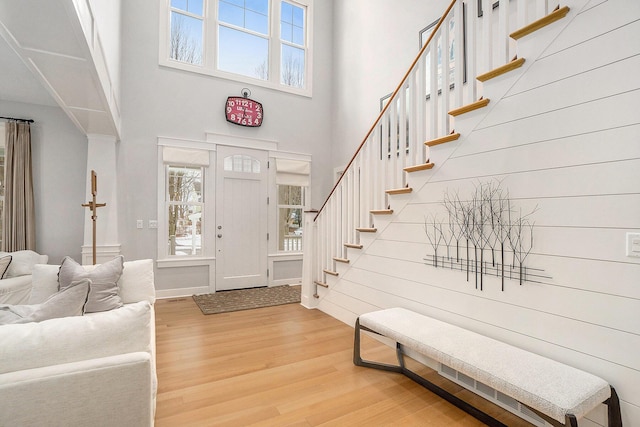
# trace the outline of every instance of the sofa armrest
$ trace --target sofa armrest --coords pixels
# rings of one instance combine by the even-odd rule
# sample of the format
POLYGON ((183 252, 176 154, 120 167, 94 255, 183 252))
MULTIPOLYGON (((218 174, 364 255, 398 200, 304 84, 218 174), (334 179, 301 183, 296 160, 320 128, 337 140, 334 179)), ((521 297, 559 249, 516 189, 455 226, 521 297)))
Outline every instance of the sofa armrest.
POLYGON ((125 354, 0 374, 0 425, 90 426, 95 425, 147 426, 153 425, 154 411, 155 381, 151 361, 151 355, 147 352, 136 352, 125 354))

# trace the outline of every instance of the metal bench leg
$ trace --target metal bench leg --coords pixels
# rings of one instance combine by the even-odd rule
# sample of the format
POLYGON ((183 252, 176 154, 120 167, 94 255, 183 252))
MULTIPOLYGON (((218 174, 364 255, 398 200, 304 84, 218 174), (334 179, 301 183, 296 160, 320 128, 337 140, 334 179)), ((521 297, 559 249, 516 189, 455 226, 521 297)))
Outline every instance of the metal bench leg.
POLYGON ((611 387, 611 397, 604 402, 607 404, 608 412, 608 427, 622 427, 622 420, 621 415, 620 404, 619 399, 617 393, 613 387, 611 387))
POLYGON ((565 416, 565 426, 578 427, 578 422, 575 416, 576 415, 570 414, 565 416))
POLYGON ((392 365, 383 363, 369 361, 362 359, 360 351, 361 347, 360 344, 360 340, 361 330, 372 332, 377 334, 377 332, 367 328, 360 325, 358 318, 356 321, 354 335, 354 352, 353 361, 356 366, 361 366, 366 367, 399 373, 404 372, 401 366, 392 365))

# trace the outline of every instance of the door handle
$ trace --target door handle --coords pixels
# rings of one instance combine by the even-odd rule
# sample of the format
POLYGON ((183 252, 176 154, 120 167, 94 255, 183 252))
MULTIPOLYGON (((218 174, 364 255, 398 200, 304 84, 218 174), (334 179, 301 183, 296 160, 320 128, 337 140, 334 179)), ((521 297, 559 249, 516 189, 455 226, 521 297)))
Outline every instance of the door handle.
POLYGON ((222 234, 218 234, 217 236, 218 238, 222 238, 222 234))

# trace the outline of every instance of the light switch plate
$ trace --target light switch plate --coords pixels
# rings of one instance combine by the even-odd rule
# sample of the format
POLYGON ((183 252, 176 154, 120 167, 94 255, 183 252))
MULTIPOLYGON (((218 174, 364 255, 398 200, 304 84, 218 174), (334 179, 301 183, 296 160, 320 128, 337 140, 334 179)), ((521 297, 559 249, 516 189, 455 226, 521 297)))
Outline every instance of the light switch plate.
POLYGON ((152 229, 157 229, 158 227, 158 221, 156 220, 149 220, 149 228, 152 229))
POLYGON ((144 227, 144 223, 143 220, 137 220, 136 223, 136 227, 137 229, 141 229, 144 227))
POLYGON ((626 255, 629 257, 640 257, 640 233, 626 233, 626 255))

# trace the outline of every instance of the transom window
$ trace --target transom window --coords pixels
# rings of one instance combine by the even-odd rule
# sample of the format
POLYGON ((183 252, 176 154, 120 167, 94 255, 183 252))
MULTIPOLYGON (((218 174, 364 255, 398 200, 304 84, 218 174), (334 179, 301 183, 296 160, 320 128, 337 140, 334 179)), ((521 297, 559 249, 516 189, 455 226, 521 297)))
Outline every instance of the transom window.
POLYGON ((249 173, 253 173, 260 174, 260 161, 250 156, 244 155, 232 155, 224 158, 224 171, 240 172, 249 173))
POLYGON ((164 65, 251 83, 306 95, 311 95, 311 37, 309 25, 312 19, 312 0, 161 0, 161 24, 160 63, 164 65))

